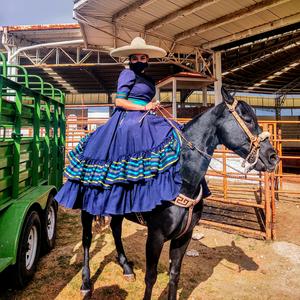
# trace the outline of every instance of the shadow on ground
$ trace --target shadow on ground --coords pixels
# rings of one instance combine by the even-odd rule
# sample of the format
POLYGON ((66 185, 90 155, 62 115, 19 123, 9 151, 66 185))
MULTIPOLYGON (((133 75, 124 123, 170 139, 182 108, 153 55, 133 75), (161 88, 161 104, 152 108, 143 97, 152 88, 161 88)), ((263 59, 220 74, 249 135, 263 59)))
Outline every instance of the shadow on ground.
MULTIPOLYGON (((247 255, 244 251, 233 242, 228 246, 209 247, 200 242, 193 242, 193 249, 197 249, 200 253, 200 257, 189 257, 185 256, 183 263, 179 288, 181 291, 179 298, 180 300, 188 299, 194 289, 210 278, 212 275, 216 266, 221 263, 225 266, 237 272, 241 272, 243 270, 252 271, 256 271, 259 267, 252 258, 247 255), (229 264, 222 263, 223 260, 228 261, 229 264)), ((124 247, 129 260, 131 260, 134 265, 134 269, 137 273, 140 269, 145 275, 145 260, 144 241, 140 241, 142 237, 145 236, 146 230, 139 231, 123 239, 124 247)), ((100 262, 99 267, 91 279, 93 284, 98 280, 106 265, 115 260, 116 252, 114 251, 105 256, 104 260, 100 262)), ((158 268, 158 273, 164 273, 168 271, 168 249, 165 248, 162 255, 158 268)), ((105 289, 102 291, 97 290, 97 296, 93 293, 92 299, 106 299, 105 289)), ((168 287, 167 285, 158 298, 160 300, 167 299, 168 287)), ((116 295, 118 295, 118 287, 116 290, 116 295)), ((119 299, 113 297, 109 299, 119 299)))
MULTIPOLYGON (((53 299, 59 295, 70 283, 76 275, 80 272, 82 265, 81 228, 80 220, 78 215, 65 212, 60 217, 60 226, 58 233, 57 247, 52 252, 41 259, 37 272, 32 282, 22 291, 9 290, 6 285, 0 294, 0 299, 46 299, 53 299)), ((179 299, 188 299, 196 287, 200 285, 211 277, 216 266, 225 261, 230 262, 224 266, 232 268, 237 272, 243 270, 254 271, 258 269, 258 265, 239 247, 233 242, 229 245, 225 246, 209 247, 198 241, 192 241, 191 247, 199 251, 200 257, 189 257, 185 256, 183 263, 179 287, 181 291, 179 299)), ((143 283, 144 278, 138 278, 138 282, 131 283, 131 288, 130 292, 117 284, 117 278, 122 272, 118 265, 113 266, 114 273, 108 285, 104 287, 99 287, 100 275, 104 272, 104 268, 113 261, 116 262, 116 252, 111 244, 111 251, 99 262, 99 266, 93 274, 91 279, 95 288, 91 297, 93 299, 108 299, 119 300, 128 298, 133 299, 135 295, 131 295, 133 289, 135 284, 139 295, 142 295, 143 283)), ((146 229, 138 230, 134 227, 134 233, 124 238, 123 237, 124 246, 128 259, 132 261, 134 265, 134 270, 140 275, 144 276, 145 272, 145 251, 146 229)), ((158 266, 158 273, 165 273, 165 280, 161 286, 162 293, 158 292, 158 299, 162 300, 167 298, 167 281, 166 276, 168 269, 168 247, 165 246, 158 266)), ((107 245, 107 235, 111 235, 110 229, 106 229, 93 240, 91 255, 91 259, 107 245)), ((77 281, 75 285, 67 288, 77 289, 77 281)), ((131 226, 126 222, 125 226, 131 226)), ((78 298, 80 293, 78 289, 78 298)))

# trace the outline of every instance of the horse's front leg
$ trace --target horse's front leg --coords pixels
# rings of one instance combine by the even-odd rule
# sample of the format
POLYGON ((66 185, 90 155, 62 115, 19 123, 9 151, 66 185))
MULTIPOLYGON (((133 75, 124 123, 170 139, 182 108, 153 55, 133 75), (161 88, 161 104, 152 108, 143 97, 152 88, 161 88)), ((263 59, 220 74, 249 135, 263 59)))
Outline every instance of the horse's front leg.
POLYGON ((159 232, 150 230, 149 228, 146 246, 146 272, 145 279, 146 287, 143 300, 151 300, 152 290, 157 278, 157 267, 159 259, 163 246, 164 242, 164 238, 163 234, 159 231, 159 232))
POLYGON ((89 251, 91 243, 92 237, 92 227, 93 215, 92 215, 87 212, 82 210, 81 212, 82 232, 82 242, 84 253, 84 257, 82 273, 82 282, 81 291, 84 296, 88 295, 92 292, 92 288, 90 280, 89 256, 89 251))
POLYGON ((123 270, 123 274, 126 280, 133 281, 135 280, 135 275, 133 271, 132 266, 128 261, 123 247, 122 238, 122 224, 124 217, 122 216, 113 216, 110 223, 114 239, 117 252, 117 260, 123 270))
POLYGON ((170 252, 169 256, 170 260, 169 279, 169 285, 168 300, 176 300, 178 285, 179 280, 180 276, 180 272, 183 258, 187 248, 190 242, 192 234, 191 230, 190 232, 188 232, 178 239, 174 239, 171 241, 170 248, 170 252))

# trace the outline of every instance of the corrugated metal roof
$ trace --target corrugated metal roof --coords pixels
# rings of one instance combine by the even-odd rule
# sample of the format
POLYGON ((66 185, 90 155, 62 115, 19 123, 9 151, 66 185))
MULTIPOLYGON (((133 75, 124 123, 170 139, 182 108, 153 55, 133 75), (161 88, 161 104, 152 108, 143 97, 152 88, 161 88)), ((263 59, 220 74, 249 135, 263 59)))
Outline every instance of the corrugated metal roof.
MULTIPOLYGON (((199 33, 195 32, 195 36, 202 37, 201 42, 213 41, 219 39, 238 33, 244 30, 254 29, 259 26, 273 22, 282 18, 298 13, 300 23, 300 1, 296 0, 245 0, 241 1, 233 0, 190 1, 180 0, 159 0, 139 1, 139 5, 130 11, 131 5, 137 4, 136 0, 128 1, 84 0, 80 2, 82 7, 77 9, 77 2, 75 2, 75 14, 86 36, 86 41, 88 45, 103 45, 113 47, 114 43, 114 37, 122 39, 118 42, 118 46, 129 42, 130 38, 145 33, 147 38, 153 35, 162 39, 176 40, 177 35, 201 25, 206 26, 204 30, 202 27, 199 33), (154 30, 144 28, 158 19, 161 23, 159 27, 154 30), (178 16, 165 22, 163 18, 180 11, 178 16), (193 4, 193 10, 181 12, 183 8, 191 7, 193 4), (205 5, 197 10, 196 4, 204 4, 205 5), (226 17, 231 13, 234 18, 226 20, 226 17), (97 32, 91 27, 98 27, 101 31, 97 32), (128 41, 122 31, 127 31, 128 41), (118 13, 121 17, 113 20, 118 13), (219 25, 211 23, 219 20, 219 25), (96 15, 98 20, 103 20, 101 22, 92 17, 96 15), (235 13, 240 14, 237 19, 235 13), (116 35, 113 29, 117 28, 116 35), (128 9, 123 16, 124 10, 128 9), (249 10, 253 12, 249 15, 249 10), (104 31, 104 22, 106 25, 104 31)), ((180 44, 199 46, 199 38, 187 35, 181 36, 177 42, 180 44)))
MULTIPOLYGON (((225 29, 221 28, 217 28, 215 29, 214 29, 210 31, 205 32, 200 34, 200 36, 204 39, 208 41, 210 41, 212 35, 216 39, 223 37, 223 36, 228 34, 231 32, 229 32, 225 29)), ((198 45, 200 45, 199 43, 198 45)))
MULTIPOLYGON (((240 90, 267 92, 273 92, 283 87, 287 86, 299 76, 299 65, 278 75, 271 75, 300 59, 300 51, 299 46, 292 47, 280 52, 276 52, 290 43, 300 41, 300 0, 294 0, 197 0, 124 0, 80 0, 75 2, 75 15, 80 24, 80 29, 77 24, 63 24, 9 27, 9 31, 19 38, 29 40, 32 44, 37 43, 76 39, 84 37, 88 48, 92 48, 121 46, 128 43, 137 35, 145 36, 148 43, 158 45, 169 51, 174 41, 176 45, 172 51, 179 53, 190 53, 192 48, 199 46, 203 46, 225 51, 222 57, 223 82, 240 90), (275 39, 261 39, 270 35, 265 33, 275 29, 280 33, 275 39), (197 27, 202 29, 184 37, 180 34, 197 27), (150 27, 156 20, 159 24, 152 31, 150 27), (125 11, 137 3, 140 4, 130 11, 125 11), (251 16, 247 14, 246 8, 252 10, 251 16), (272 53, 267 57, 257 60, 265 55, 272 53), (202 3, 201 8, 195 6, 202 3), (256 43, 248 44, 249 40, 256 43), (180 41, 175 40, 180 35, 180 41), (287 35, 281 34, 289 31, 287 35), (263 9, 258 5, 264 5, 263 9), (241 16, 235 16, 239 12, 241 16)), ((55 70, 60 75, 80 92, 98 92, 106 90, 98 84, 103 81, 108 90, 115 89, 112 85, 121 67, 90 66, 64 67, 58 64, 55 70)), ((176 71, 176 66, 162 64, 151 69, 152 75, 157 79, 176 71)), ((47 63, 56 65, 55 57, 50 57, 47 63)), ((72 57, 76 57, 76 48, 69 48, 72 57)), ((38 68, 32 68, 32 72, 47 74, 38 68)), ((88 61, 92 64, 97 62, 93 54, 88 61)), ((61 63, 70 64, 69 58, 63 57, 61 63)), ((48 49, 40 49, 41 55, 45 55, 48 49)), ((300 94, 299 87, 293 90, 300 94)), ((107 54, 105 59, 110 60, 107 54)))

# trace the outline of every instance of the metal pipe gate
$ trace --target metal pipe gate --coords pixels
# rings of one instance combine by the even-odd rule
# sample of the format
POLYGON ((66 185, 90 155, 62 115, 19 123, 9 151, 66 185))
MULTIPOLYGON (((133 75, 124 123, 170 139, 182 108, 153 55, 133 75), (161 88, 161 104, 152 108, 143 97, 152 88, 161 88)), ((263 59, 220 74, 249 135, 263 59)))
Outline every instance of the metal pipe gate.
MULTIPOLYGON (((282 127, 283 124, 297 125, 300 129, 300 121, 261 121, 260 124, 263 130, 268 130, 271 134, 271 141, 280 158, 280 162, 276 172, 272 173, 262 172, 250 174, 245 178, 229 169, 226 164, 238 159, 238 156, 223 147, 215 151, 214 156, 220 160, 222 165, 218 172, 215 171, 210 168, 207 173, 207 177, 209 181, 209 186, 212 191, 212 196, 206 199, 206 206, 201 223, 207 225, 247 235, 268 239, 276 239, 275 200, 280 200, 284 194, 290 193, 285 181, 294 179, 300 181, 300 176, 297 174, 285 173, 284 169, 286 161, 291 160, 296 160, 300 162, 300 155, 287 155, 283 150, 287 143, 293 143, 295 149, 300 149, 300 137, 295 137, 289 138, 286 127, 282 127)), ((101 125, 105 123, 108 119, 96 119, 71 116, 67 118, 66 135, 66 153, 76 146, 80 138, 91 132, 101 125)), ((295 191, 291 193, 296 197, 300 197, 300 191, 295 191)), ((188 119, 178 119, 178 121, 183 123, 188 121, 188 119)))

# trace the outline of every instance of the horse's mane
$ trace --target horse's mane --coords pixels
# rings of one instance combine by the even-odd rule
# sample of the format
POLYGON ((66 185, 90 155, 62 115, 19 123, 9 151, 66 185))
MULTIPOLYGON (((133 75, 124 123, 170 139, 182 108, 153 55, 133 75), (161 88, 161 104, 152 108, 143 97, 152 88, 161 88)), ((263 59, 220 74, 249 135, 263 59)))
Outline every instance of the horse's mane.
POLYGON ((215 106, 208 108, 204 110, 199 113, 188 122, 185 124, 184 125, 183 130, 187 129, 188 128, 194 124, 194 123, 198 121, 198 119, 204 115, 205 114, 212 110, 214 107, 215 106))
MULTIPOLYGON (((209 108, 203 111, 198 114, 191 120, 184 125, 183 130, 187 129, 188 128, 198 121, 199 118, 208 113, 213 109, 214 109, 220 105, 218 105, 209 108)), ((239 100, 239 103, 244 111, 248 113, 255 121, 257 121, 257 117, 254 111, 250 105, 246 102, 242 100, 239 100)), ((218 111, 220 112, 215 112, 218 114, 222 112, 224 108, 223 104, 219 110, 218 111)), ((221 105, 223 103, 222 101, 221 105)))

